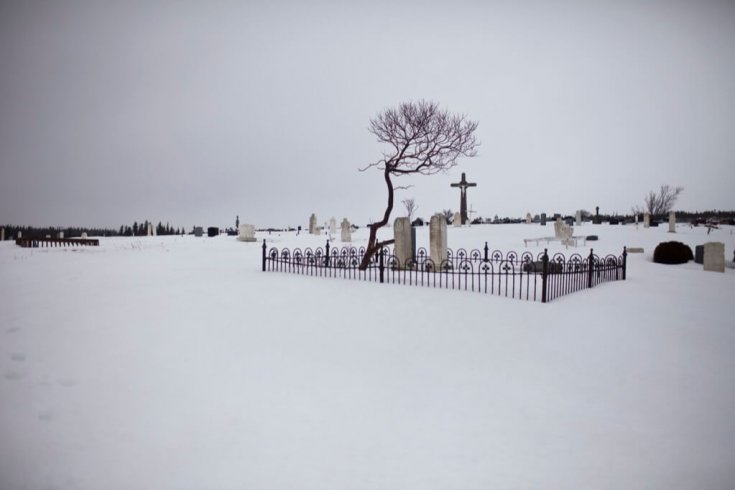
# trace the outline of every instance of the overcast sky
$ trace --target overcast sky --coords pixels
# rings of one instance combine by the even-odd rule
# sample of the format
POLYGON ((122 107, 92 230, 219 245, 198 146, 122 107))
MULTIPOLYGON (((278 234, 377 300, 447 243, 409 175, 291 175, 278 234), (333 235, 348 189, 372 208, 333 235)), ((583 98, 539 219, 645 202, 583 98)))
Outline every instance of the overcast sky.
MULTIPOLYGON (((450 173, 401 181, 415 186, 398 194, 398 200, 415 197, 420 217, 459 206, 459 191, 450 187, 463 173, 478 186, 468 191, 469 204, 480 216, 524 216, 528 211, 573 214, 577 208, 625 213, 662 184, 684 186, 677 210, 735 209, 735 2, 612 1, 608 2, 305 2, 251 1, 121 2, 0 2, 0 224, 118 226, 147 219, 179 226, 205 225, 234 226, 235 217, 258 226, 306 225, 312 211, 322 223, 332 216, 363 224, 382 215, 387 194, 379 170, 358 173, 358 168, 380 158, 382 147, 367 130, 371 116, 403 101, 426 99, 478 121, 479 156, 464 160, 450 173)), ((400 202, 392 217, 405 214, 400 202)))

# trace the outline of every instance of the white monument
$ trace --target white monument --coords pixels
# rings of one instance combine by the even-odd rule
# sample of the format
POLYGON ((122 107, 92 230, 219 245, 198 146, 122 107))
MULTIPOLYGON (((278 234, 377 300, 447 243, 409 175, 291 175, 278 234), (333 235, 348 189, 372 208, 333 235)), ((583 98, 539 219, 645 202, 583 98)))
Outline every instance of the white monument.
POLYGON ((708 271, 720 272, 724 273, 725 271, 724 243, 720 242, 709 242, 704 244, 703 265, 703 270, 708 271))
POLYGON ((430 257, 434 263, 437 270, 440 270, 443 261, 447 260, 447 233, 446 220, 442 214, 435 214, 430 221, 430 257))
POLYGON ((351 226, 347 218, 344 218, 341 223, 341 241, 344 242, 351 242, 351 226))
POLYGON ((462 225, 461 214, 460 212, 455 212, 453 218, 453 226, 455 227, 459 227, 462 225))
POLYGON ((330 235, 335 235, 336 233, 336 221, 335 217, 331 217, 331 218, 329 221, 329 229, 330 235))
POLYGON ((644 228, 649 228, 650 226, 650 214, 648 213, 644 213, 644 228))
POLYGON ((88 237, 88 236, 87 232, 82 232, 81 237, 83 239, 87 239, 88 237))
POLYGON ((64 233, 63 231, 59 231, 58 234, 58 238, 60 239, 64 239, 64 233))
POLYGON ((309 220, 309 233, 312 234, 318 234, 317 220, 316 216, 313 212, 309 220))
POLYGON ((255 229, 254 225, 250 224, 241 224, 239 227, 238 241, 247 242, 254 242, 258 239, 255 238, 255 229))
POLYGON ((532 224, 533 220, 531 213, 527 213, 526 218, 526 224, 532 224))
POLYGON ((575 219, 575 226, 581 226, 582 222, 582 214, 581 210, 577 210, 576 212, 575 219))
POLYGON ((675 212, 671 211, 669 214, 669 230, 667 230, 671 233, 675 233, 676 231, 676 221, 675 212))

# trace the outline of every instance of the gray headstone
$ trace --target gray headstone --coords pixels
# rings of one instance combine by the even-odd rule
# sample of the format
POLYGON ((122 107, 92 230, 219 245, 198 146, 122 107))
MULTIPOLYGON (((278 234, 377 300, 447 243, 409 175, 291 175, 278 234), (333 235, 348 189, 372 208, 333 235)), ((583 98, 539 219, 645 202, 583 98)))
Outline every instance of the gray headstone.
POLYGON ((255 238, 255 229, 254 225, 250 224, 241 224, 239 227, 238 241, 247 242, 254 242, 258 239, 255 238))
POLYGON ((414 228, 411 225, 410 220, 406 217, 400 217, 395 219, 393 227, 394 237, 394 253, 395 257, 398 261, 401 268, 405 267, 409 261, 415 257, 415 243, 413 237, 414 228))
POLYGON ((441 266, 442 262, 447 259, 447 236, 446 221, 443 215, 439 214, 435 214, 430 221, 430 257, 438 270, 441 266))
POLYGON ((310 216, 309 221, 309 233, 312 234, 317 234, 317 219, 315 214, 314 213, 310 216))
POLYGON ((203 235, 203 227, 197 226, 198 227, 194 227, 194 235, 197 237, 202 237, 203 235))
POLYGON ((669 213, 669 230, 667 230, 671 233, 675 233, 676 231, 676 219, 675 214, 673 211, 669 213))
POLYGON ((576 212, 575 219, 575 225, 577 226, 581 226, 582 222, 582 214, 581 210, 577 210, 576 212))
POLYGON ((709 242, 704 244, 704 248, 703 267, 705 271, 725 272, 724 242, 709 242))
POLYGON ((649 228, 650 226, 650 214, 648 213, 644 213, 644 228, 649 228))
POLYGON ((541 227, 542 226, 546 226, 546 219, 547 221, 546 213, 541 213, 540 220, 541 227))
POLYGON ((644 248, 640 247, 629 247, 626 249, 629 254, 642 253, 644 253, 644 248))
POLYGON ((330 217, 332 218, 329 221, 329 226, 330 234, 334 235, 335 233, 336 235, 336 220, 334 217, 330 217))
POLYGON ((341 223, 341 241, 344 242, 351 242, 351 226, 349 222, 346 218, 344 218, 341 223))
POLYGON ((453 222, 453 226, 458 227, 459 227, 462 225, 461 214, 460 212, 456 212, 454 213, 453 222))
POLYGON ((527 213, 526 218, 526 224, 531 224, 532 222, 532 215, 529 213, 527 213))

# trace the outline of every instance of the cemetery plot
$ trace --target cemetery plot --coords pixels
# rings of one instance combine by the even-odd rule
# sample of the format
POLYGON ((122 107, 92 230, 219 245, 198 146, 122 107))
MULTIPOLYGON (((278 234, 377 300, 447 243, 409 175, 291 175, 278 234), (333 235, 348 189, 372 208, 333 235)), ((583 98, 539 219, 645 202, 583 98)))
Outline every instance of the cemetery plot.
POLYGON ((414 255, 406 256, 407 250, 397 254, 393 248, 385 247, 372 257, 364 271, 359 268, 366 251, 364 247, 331 247, 328 241, 325 247, 298 249, 268 247, 264 240, 262 248, 262 271, 269 271, 360 280, 375 282, 467 291, 527 300, 544 302, 609 281, 625 280, 627 250, 619 256, 610 255, 601 259, 591 251, 587 257, 575 253, 567 257, 560 253, 549 256, 546 250, 538 254, 494 251, 490 252, 487 242, 482 249, 447 251, 444 259, 437 263, 424 248, 419 248, 414 255))

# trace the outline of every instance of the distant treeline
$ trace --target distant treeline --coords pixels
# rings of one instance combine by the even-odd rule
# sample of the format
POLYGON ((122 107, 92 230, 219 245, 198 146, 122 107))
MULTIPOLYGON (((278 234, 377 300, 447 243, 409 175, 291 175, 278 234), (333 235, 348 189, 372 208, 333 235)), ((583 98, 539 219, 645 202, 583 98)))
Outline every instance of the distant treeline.
MULTIPOLYGON (((136 236, 146 236, 149 225, 147 220, 140 223, 134 222, 132 226, 121 225, 119 229, 101 228, 73 227, 39 227, 8 225, 3 225, 6 240, 15 239, 20 231, 23 237, 34 238, 42 238, 46 236, 57 237, 61 231, 66 238, 75 237, 79 237, 84 233, 91 237, 136 236)), ((172 227, 168 223, 164 224, 160 222, 154 226, 157 235, 181 235, 185 233, 185 229, 172 227)))

